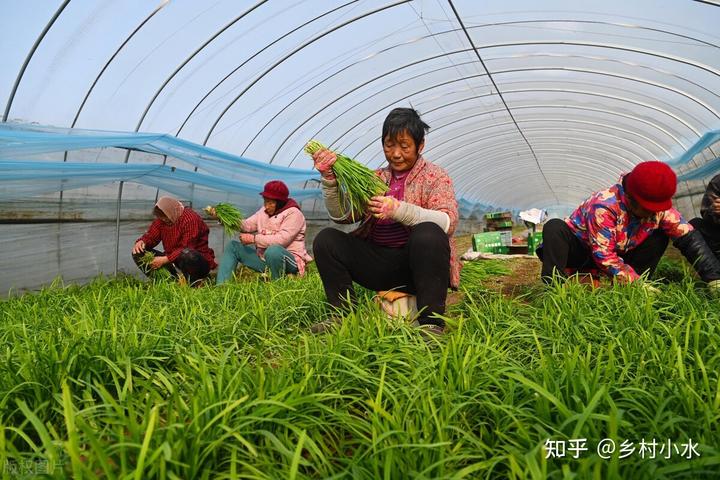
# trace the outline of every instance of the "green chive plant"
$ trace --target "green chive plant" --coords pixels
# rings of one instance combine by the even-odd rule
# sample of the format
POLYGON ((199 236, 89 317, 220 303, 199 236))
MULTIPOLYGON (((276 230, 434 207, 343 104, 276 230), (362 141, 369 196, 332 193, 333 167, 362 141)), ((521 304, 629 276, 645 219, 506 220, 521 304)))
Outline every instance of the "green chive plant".
MULTIPOLYGON (((340 204, 344 214, 349 212, 353 221, 358 220, 360 215, 365 211, 367 204, 371 197, 384 195, 388 188, 381 178, 371 169, 360 163, 342 154, 337 154, 337 160, 332 167, 337 179, 340 195, 340 204)), ((318 151, 327 148, 316 140, 310 140, 305 147, 305 152, 312 155, 318 151)))
POLYGON ((661 295, 650 295, 638 285, 616 285, 593 290, 573 283, 541 287, 521 298, 510 298, 475 287, 465 268, 466 299, 446 314, 452 327, 444 336, 426 337, 410 326, 391 324, 365 294, 334 332, 312 336, 308 327, 329 314, 318 274, 272 282, 251 281, 214 288, 184 289, 173 283, 145 283, 129 278, 101 279, 82 287, 57 284, 38 293, 6 299, 0 305, 0 461, 6 476, 47 474, 53 478, 453 478, 521 479, 608 478, 715 478, 718 472, 720 427, 720 311, 716 301, 695 286, 691 277, 660 287, 661 295), (598 453, 597 445, 609 438, 618 448, 608 455, 598 453), (557 456, 558 441, 580 449, 557 456))

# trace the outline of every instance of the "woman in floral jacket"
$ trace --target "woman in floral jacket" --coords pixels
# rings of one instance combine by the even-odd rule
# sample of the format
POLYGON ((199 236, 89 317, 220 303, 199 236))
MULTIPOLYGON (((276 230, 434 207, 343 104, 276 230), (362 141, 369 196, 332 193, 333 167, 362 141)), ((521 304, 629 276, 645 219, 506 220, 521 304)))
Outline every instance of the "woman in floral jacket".
MULTIPOLYGON (((313 249, 318 268, 329 303, 336 307, 343 307, 347 298, 353 298, 353 281, 371 290, 394 290, 416 295, 420 326, 426 326, 436 332, 442 331, 445 322, 439 315, 444 313, 448 287, 458 288, 460 267, 452 237, 458 221, 458 208, 451 179, 442 168, 427 161, 421 156, 425 133, 429 128, 414 109, 398 108, 391 111, 384 123, 381 140, 388 165, 376 172, 390 187, 385 195, 372 197, 359 228, 350 234, 331 228, 322 230, 314 240, 313 249)), ((326 206, 331 217, 336 223, 353 223, 351 213, 341 217, 337 183, 331 168, 337 156, 329 150, 321 150, 313 155, 315 167, 322 175, 322 185, 326 206)), ((333 322, 326 322, 313 326, 313 331, 324 331, 333 322)))
POLYGON ((569 270, 596 268, 604 274, 620 282, 627 283, 639 280, 645 272, 651 277, 670 240, 681 252, 713 291, 720 291, 720 263, 713 255, 700 233, 692 227, 672 205, 672 198, 676 192, 677 178, 673 170, 663 162, 655 161, 638 163, 630 173, 622 176, 619 182, 607 189, 594 193, 575 210, 566 220, 554 219, 547 222, 543 229, 543 245, 536 251, 543 263, 541 276, 546 283, 552 281, 554 275, 565 276, 569 270))

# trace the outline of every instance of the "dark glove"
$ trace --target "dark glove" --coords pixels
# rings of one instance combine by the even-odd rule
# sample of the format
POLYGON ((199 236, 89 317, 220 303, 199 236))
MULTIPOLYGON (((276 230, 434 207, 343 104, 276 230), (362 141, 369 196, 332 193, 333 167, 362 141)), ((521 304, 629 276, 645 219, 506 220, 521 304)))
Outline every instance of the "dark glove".
POLYGON ((713 253, 698 230, 694 230, 673 241, 674 245, 680 250, 683 255, 693 266, 703 281, 708 282, 720 279, 720 262, 713 253))

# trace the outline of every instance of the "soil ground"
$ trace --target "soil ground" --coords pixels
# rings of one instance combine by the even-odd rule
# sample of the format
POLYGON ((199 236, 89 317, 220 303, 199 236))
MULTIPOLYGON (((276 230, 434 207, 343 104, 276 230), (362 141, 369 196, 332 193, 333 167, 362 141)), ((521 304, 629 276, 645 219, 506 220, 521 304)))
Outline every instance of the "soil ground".
MULTIPOLYGON (((511 273, 501 276, 494 276, 489 278, 483 282, 485 287, 494 290, 499 291, 508 296, 514 296, 522 294, 530 287, 539 284, 541 262, 536 258, 528 258, 524 256, 519 256, 516 258, 503 260, 510 269, 511 273)), ((471 235, 456 236, 457 251, 461 255, 471 247, 471 235)))

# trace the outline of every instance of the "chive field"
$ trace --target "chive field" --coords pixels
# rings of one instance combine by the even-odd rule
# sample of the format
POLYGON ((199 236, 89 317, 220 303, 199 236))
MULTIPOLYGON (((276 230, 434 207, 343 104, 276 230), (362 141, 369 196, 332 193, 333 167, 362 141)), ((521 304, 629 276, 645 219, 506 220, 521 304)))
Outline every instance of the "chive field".
POLYGON ((590 289, 577 284, 539 286, 511 299, 483 288, 482 279, 506 271, 491 262, 468 269, 463 279, 464 299, 447 312, 448 333, 439 337, 422 335, 416 328, 387 321, 366 291, 338 330, 315 337, 308 327, 328 315, 318 274, 266 283, 259 280, 195 289, 164 282, 141 282, 131 278, 101 279, 82 287, 57 284, 38 293, 5 300, 0 305, 0 460, 5 478, 46 474, 56 478, 194 479, 199 478, 482 478, 495 479, 718 478, 720 467, 720 307, 683 267, 674 282, 658 284, 662 294, 653 296, 634 285, 590 289), (586 448, 578 457, 547 458, 546 442, 564 442, 587 438, 586 448), (604 438, 633 442, 636 450, 623 458, 619 450, 604 460, 595 449, 604 438), (672 455, 641 456, 637 449, 641 440, 673 443, 672 455), (690 441, 697 452, 682 449, 690 441))

